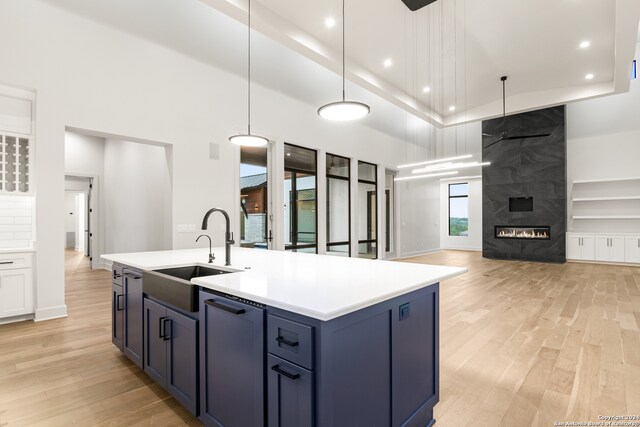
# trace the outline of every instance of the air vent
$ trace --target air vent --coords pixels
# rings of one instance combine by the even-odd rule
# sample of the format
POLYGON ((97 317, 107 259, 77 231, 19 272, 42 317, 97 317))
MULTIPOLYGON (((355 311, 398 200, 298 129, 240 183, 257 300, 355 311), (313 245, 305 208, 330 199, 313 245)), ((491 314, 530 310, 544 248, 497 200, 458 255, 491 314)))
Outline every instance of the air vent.
POLYGON ((412 11, 416 11, 430 4, 435 2, 437 0, 402 0, 405 5, 412 11))

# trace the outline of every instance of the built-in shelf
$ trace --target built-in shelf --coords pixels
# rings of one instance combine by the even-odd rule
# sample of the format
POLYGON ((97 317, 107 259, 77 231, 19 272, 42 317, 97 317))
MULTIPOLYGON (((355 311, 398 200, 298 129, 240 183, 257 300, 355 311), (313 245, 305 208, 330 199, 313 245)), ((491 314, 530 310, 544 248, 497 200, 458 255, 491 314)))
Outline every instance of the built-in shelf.
POLYGON ((601 201, 608 201, 631 200, 640 200, 640 194, 635 196, 619 196, 597 197, 587 197, 573 198, 572 201, 574 202, 578 202, 601 201))
POLYGON ((614 178, 595 179, 583 180, 575 180, 574 179, 573 184, 582 184, 597 183, 612 182, 625 181, 640 180, 640 176, 636 177, 614 178))
POLYGON ((576 215, 571 217, 574 219, 581 220, 600 219, 604 220, 611 219, 640 219, 640 215, 576 215))

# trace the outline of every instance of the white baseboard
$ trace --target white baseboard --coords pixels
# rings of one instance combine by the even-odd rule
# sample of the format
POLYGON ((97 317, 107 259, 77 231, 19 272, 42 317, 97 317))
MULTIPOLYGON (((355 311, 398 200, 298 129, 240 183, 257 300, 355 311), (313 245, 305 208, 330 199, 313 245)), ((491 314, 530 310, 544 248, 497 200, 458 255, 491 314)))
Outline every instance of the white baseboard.
POLYGON ((27 314, 25 315, 21 315, 4 318, 0 319, 0 325, 30 320, 34 320, 34 314, 27 314))
POLYGON ((420 251, 418 251, 403 253, 398 257, 395 259, 404 259, 419 256, 435 253, 440 251, 442 249, 438 248, 436 249, 432 249, 420 251))
POLYGON ((99 267, 109 271, 113 270, 112 269, 113 263, 112 261, 104 260, 99 264, 101 266, 99 267))
POLYGON ((482 248, 476 248, 472 247, 468 248, 462 247, 444 246, 440 249, 445 250, 451 250, 470 251, 481 252, 482 250, 482 248))
POLYGON ((63 306, 45 308, 43 309, 37 309, 35 315, 34 319, 36 322, 41 321, 49 320, 58 318, 67 317, 67 305, 61 305, 63 306))

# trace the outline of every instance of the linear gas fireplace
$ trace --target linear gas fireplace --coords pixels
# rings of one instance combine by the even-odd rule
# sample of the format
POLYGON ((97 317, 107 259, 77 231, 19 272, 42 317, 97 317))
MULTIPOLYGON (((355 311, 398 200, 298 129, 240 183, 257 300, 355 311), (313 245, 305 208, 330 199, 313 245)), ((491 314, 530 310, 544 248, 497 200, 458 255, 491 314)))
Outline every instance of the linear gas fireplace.
POLYGON ((550 240, 550 226, 495 226, 495 239, 514 239, 537 240, 550 240))

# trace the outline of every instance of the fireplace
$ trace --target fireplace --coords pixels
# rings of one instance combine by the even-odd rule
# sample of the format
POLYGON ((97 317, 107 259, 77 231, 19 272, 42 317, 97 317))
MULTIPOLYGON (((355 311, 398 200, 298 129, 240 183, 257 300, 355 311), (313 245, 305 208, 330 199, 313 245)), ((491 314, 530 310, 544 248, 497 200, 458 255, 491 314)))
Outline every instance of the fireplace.
POLYGON ((495 226, 495 239, 512 239, 535 240, 550 240, 550 226, 495 226))

